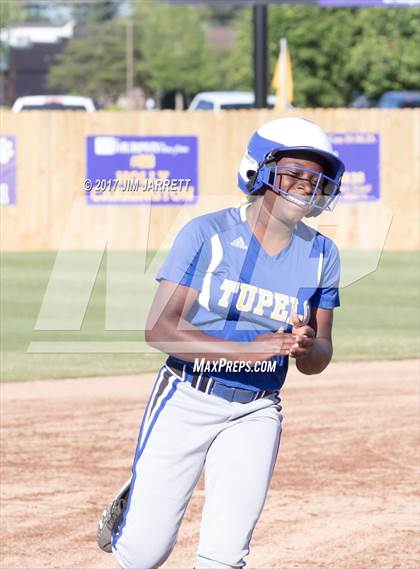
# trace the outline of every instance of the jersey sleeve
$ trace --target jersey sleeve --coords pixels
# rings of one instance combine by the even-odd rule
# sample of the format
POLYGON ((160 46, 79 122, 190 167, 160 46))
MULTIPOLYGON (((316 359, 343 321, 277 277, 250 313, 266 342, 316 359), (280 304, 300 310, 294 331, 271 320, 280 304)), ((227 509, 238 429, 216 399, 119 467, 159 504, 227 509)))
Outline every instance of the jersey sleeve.
POLYGON ((340 306, 339 290, 340 272, 340 259, 338 247, 330 240, 325 243, 322 270, 317 290, 311 298, 311 306, 320 308, 331 309, 340 306))
POLYGON ((202 234, 200 226, 199 218, 195 218, 184 226, 177 235, 170 251, 156 277, 156 281, 167 280, 196 289, 201 291, 206 270, 208 263, 208 242, 202 234))

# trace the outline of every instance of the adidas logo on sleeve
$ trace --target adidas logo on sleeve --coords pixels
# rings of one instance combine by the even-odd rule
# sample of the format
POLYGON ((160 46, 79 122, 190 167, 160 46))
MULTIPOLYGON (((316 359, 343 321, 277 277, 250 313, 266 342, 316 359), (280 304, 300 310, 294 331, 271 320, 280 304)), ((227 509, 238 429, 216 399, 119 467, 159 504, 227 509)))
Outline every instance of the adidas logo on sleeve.
POLYGON ((242 236, 241 236, 230 242, 231 247, 232 246, 240 249, 247 250, 247 248, 248 248, 242 236))

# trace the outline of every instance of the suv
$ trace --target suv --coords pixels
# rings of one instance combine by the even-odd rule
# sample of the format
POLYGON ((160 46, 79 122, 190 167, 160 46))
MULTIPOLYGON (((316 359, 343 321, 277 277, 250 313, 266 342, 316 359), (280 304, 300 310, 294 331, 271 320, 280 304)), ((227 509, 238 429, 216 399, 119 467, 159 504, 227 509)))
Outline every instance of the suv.
POLYGON ((365 95, 361 95, 354 99, 350 106, 354 108, 370 108, 372 107, 392 109, 403 108, 415 108, 420 107, 420 91, 387 91, 380 97, 378 101, 371 99, 365 95))
POLYGON ((74 110, 91 112, 95 111, 95 106, 92 99, 85 97, 65 95, 39 95, 35 96, 27 96, 17 98, 12 107, 12 111, 16 112, 30 110, 74 110))
MULTIPOLYGON (((254 93, 250 92, 228 91, 214 91, 212 92, 202 92, 197 94, 192 101, 188 110, 194 111, 201 110, 211 110, 213 111, 226 110, 249 109, 254 108, 255 102, 255 98, 254 93)), ((270 94, 267 98, 268 107, 272 109, 275 105, 275 96, 270 94)))
POLYGON ((415 108, 420 107, 420 91, 387 91, 382 95, 377 104, 377 107, 382 108, 415 108))

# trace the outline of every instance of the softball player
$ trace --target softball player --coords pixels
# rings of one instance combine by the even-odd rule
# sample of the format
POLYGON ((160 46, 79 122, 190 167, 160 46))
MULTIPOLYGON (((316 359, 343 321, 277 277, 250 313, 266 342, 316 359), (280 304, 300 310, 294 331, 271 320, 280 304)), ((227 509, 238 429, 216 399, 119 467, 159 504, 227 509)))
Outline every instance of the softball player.
POLYGON ((113 531, 112 550, 123 569, 152 569, 162 565, 174 547, 182 518, 194 488, 205 465, 205 497, 195 569, 234 569, 244 567, 253 531, 263 508, 279 447, 282 420, 279 392, 285 380, 289 356, 295 358, 298 369, 305 374, 321 373, 332 357, 331 333, 334 307, 338 306, 339 255, 332 241, 303 223, 303 218, 333 207, 338 196, 344 165, 334 154, 326 134, 314 123, 298 118, 283 118, 264 124, 251 138, 239 169, 239 188, 252 198, 248 203, 195 218, 180 231, 158 276, 159 286, 149 314, 146 338, 149 344, 169 354, 166 364, 160 370, 142 422, 126 507, 113 531))

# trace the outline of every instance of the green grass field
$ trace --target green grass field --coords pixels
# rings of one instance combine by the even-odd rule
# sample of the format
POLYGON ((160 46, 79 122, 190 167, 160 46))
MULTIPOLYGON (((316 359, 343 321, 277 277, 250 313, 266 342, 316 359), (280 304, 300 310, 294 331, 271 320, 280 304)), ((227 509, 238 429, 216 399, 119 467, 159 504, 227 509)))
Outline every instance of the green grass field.
MULTIPOLYGON (((55 260, 56 253, 6 253, 1 256, 1 375, 3 381, 10 381, 119 374, 132 374, 156 370, 165 357, 156 353, 120 353, 113 342, 126 346, 125 342, 140 342, 144 339, 141 331, 105 330, 106 259, 101 264, 80 330, 41 331, 34 328, 55 260), (40 353, 27 353, 31 342, 76 342, 79 347, 92 342, 109 342, 110 350, 101 348, 95 353, 40 353)), ((335 359, 359 359, 412 358, 419 356, 419 253, 396 252, 383 254, 377 270, 341 290, 342 307, 336 311, 334 331, 335 359)), ((71 279, 64 284, 59 299, 64 305, 79 293, 80 272, 85 267, 88 253, 84 253, 83 262, 76 262, 81 254, 72 252, 73 259, 71 279)), ((131 288, 139 315, 144 317, 154 292, 149 279, 140 280, 140 284, 136 281, 131 288)), ((126 279, 139 265, 139 253, 113 253, 113 260, 123 268, 120 286, 126 291, 126 279)), ((349 270, 363 260, 363 253, 348 252, 343 254, 344 264, 349 270)))

